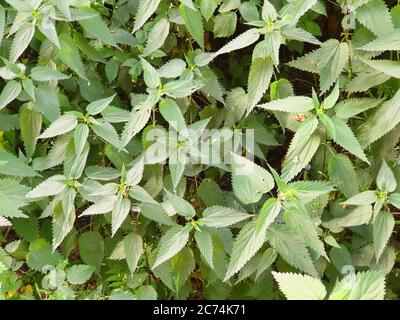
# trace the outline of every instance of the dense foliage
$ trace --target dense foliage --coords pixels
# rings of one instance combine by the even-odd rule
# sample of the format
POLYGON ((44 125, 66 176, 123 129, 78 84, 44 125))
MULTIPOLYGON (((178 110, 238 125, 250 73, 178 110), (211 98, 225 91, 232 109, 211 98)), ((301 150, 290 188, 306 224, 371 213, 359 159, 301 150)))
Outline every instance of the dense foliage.
POLYGON ((400 5, 394 0, 172 0, 0 0, 0 299, 398 299, 400 291, 398 260, 398 221, 400 205, 400 5), (233 146, 231 150, 220 148, 221 144, 233 146), (202 142, 208 149, 197 152, 202 142), (210 152, 217 161, 207 161, 210 152))

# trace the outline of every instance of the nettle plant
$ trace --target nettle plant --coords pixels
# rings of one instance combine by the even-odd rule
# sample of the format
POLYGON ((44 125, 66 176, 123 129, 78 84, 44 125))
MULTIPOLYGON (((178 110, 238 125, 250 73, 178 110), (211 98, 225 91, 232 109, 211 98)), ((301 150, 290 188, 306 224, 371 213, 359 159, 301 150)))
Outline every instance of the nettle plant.
POLYGON ((398 299, 398 212, 400 208, 400 160, 398 145, 400 134, 400 7, 397 1, 371 0, 333 1, 311 0, 86 0, 0 0, 0 299, 350 299, 398 299))

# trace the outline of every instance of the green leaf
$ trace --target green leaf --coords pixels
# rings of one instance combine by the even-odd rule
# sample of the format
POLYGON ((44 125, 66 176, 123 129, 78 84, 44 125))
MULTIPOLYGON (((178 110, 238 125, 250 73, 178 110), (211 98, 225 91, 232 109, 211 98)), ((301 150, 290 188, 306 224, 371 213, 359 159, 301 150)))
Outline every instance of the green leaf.
POLYGON ((370 205, 363 205, 358 207, 345 216, 333 219, 326 223, 325 224, 328 228, 333 228, 337 226, 344 227, 350 227, 357 226, 369 223, 371 219, 372 215, 372 206, 370 205))
POLYGON ((31 158, 34 153, 36 147, 37 139, 40 134, 42 123, 42 115, 32 107, 28 107, 20 110, 19 119, 21 134, 23 140, 26 153, 27 157, 31 158))
POLYGON ((72 284, 75 285, 80 285, 85 283, 89 280, 93 273, 95 269, 93 266, 83 265, 74 265, 68 270, 67 275, 67 281, 72 284))
POLYGON ((61 116, 50 125, 38 138, 41 139, 51 138, 60 135, 67 133, 73 130, 77 126, 78 122, 77 118, 75 115, 71 114, 66 114, 61 116))
MULTIPOLYGON (((0 216, 12 217, 21 218, 28 218, 20 209, 28 204, 28 201, 25 196, 29 192, 29 188, 25 186, 20 184, 14 180, 10 179, 0 179, 0 216)), ((15 225, 14 227, 18 234, 21 229, 18 226, 18 222, 14 218, 15 225)), ((32 232, 29 236, 33 236, 32 232)), ((30 220, 27 221, 31 222, 30 220)))
POLYGON ((398 90, 393 98, 383 103, 372 116, 367 119, 362 125, 358 137, 363 149, 369 145, 377 140, 386 134, 393 129, 400 121, 400 111, 398 107, 400 103, 400 90, 398 90))
POLYGON ((54 122, 60 115, 60 103, 58 97, 57 91, 55 89, 43 86, 42 86, 35 89, 35 94, 36 100, 34 104, 35 108, 45 116, 50 122, 54 122))
POLYGON ((355 195, 349 199, 344 202, 343 203, 343 204, 350 205, 366 205, 371 204, 377 201, 377 196, 375 191, 365 191, 355 195))
POLYGON ((42 272, 45 266, 55 266, 63 259, 60 253, 56 251, 53 252, 51 247, 49 243, 48 243, 43 239, 39 239, 29 245, 29 252, 26 257, 26 261, 29 267, 33 270, 37 271, 42 272))
POLYGON ((172 278, 173 276, 175 290, 178 292, 182 287, 196 266, 195 261, 192 250, 186 246, 176 255, 172 259, 172 278))
POLYGON ((187 242, 189 238, 189 234, 191 229, 191 225, 187 225, 184 227, 178 225, 171 228, 161 237, 160 242, 158 248, 158 252, 156 260, 151 268, 154 269, 160 265, 164 262, 170 259, 183 249, 187 242))
POLYGON ((113 125, 112 125, 108 122, 100 120, 101 121, 96 121, 91 124, 91 128, 95 134, 116 148, 120 148, 121 144, 119 136, 116 130, 113 125))
POLYGON ((20 177, 33 177, 37 175, 37 173, 21 159, 3 149, 0 149, 0 174, 5 175, 20 177))
POLYGON ((146 84, 149 88, 157 88, 161 85, 161 81, 157 71, 156 70, 149 62, 142 58, 141 60, 141 64, 144 72, 144 80, 146 84))
POLYGON ((211 17, 213 14, 215 10, 222 1, 223 0, 204 0, 199 3, 200 10, 206 21, 208 21, 211 17))
POLYGON ((319 117, 319 119, 323 124, 329 137, 334 140, 336 140, 336 128, 334 123, 331 119, 330 117, 329 117, 325 114, 320 114, 319 117))
POLYGON ((292 207, 287 210, 284 214, 284 218, 287 226, 297 235, 303 240, 305 244, 313 250, 319 255, 328 258, 324 248, 323 242, 319 239, 317 231, 315 226, 308 213, 303 210, 299 210, 298 208, 292 207))
POLYGON ((73 39, 68 35, 68 34, 64 33, 59 36, 60 45, 61 49, 58 51, 57 55, 64 64, 65 64, 75 72, 76 72, 79 77, 83 79, 88 80, 85 73, 85 68, 83 64, 77 47, 73 39))
POLYGON ((257 264, 257 269, 256 280, 260 277, 262 273, 268 269, 276 260, 278 256, 278 253, 272 248, 268 248, 263 254, 260 258, 257 264))
POLYGON ((273 64, 270 58, 257 58, 252 61, 250 68, 248 83, 248 90, 247 94, 248 96, 248 100, 247 113, 250 113, 254 107, 260 100, 263 96, 263 94, 267 91, 273 72, 273 64))
POLYGON ((356 276, 352 275, 347 276, 338 283, 335 286, 329 297, 329 300, 383 300, 385 293, 385 274, 380 272, 372 271, 365 272, 359 272, 356 276))
POLYGON ((287 4, 283 6, 279 13, 282 17, 287 15, 291 17, 292 24, 293 23, 294 23, 309 10, 317 3, 317 0, 294 0, 287 3, 287 4))
POLYGON ((162 0, 140 0, 139 5, 139 7, 136 16, 135 24, 132 33, 134 33, 140 29, 153 14, 156 10, 161 1, 162 0))
POLYGON ((386 34, 380 36, 374 40, 366 44, 360 48, 361 50, 368 51, 373 51, 371 52, 378 51, 400 50, 400 40, 398 36, 399 29, 396 29, 391 32, 385 33, 386 34))
POLYGON ((378 261, 384 250, 392 234, 394 228, 395 222, 393 215, 389 212, 378 212, 374 219, 373 224, 373 241, 375 252, 376 260, 378 261))
POLYGON ((186 27, 189 33, 198 44, 201 48, 204 48, 204 30, 203 26, 202 17, 199 11, 195 11, 189 7, 188 7, 181 3, 180 8, 180 12, 186 27))
POLYGON ((102 235, 97 231, 89 231, 82 234, 79 239, 79 249, 80 255, 83 261, 88 265, 96 267, 96 271, 100 270, 101 264, 104 258, 104 241, 102 235))
POLYGON ((112 82, 117 78, 119 69, 119 65, 116 59, 110 58, 112 59, 108 60, 105 66, 105 72, 107 79, 109 82, 110 83, 112 82))
POLYGON ((219 55, 242 49, 249 46, 258 40, 260 36, 260 34, 257 29, 253 28, 243 33, 232 40, 225 45, 214 53, 203 53, 196 56, 194 60, 197 66, 204 66, 211 62, 215 58, 219 55))
POLYGON ((278 111, 294 113, 300 113, 309 111, 313 109, 312 99, 308 97, 302 96, 296 96, 294 97, 290 97, 282 99, 275 100, 268 103, 263 104, 256 106, 264 109, 274 111, 278 111))
POLYGON ((383 99, 358 98, 353 98, 351 99, 344 100, 340 102, 335 106, 336 116, 342 119, 348 119, 353 117, 358 114, 378 106, 383 102, 383 99))
POLYGON ((145 56, 149 55, 163 46, 165 41, 166 40, 169 33, 170 24, 169 23, 168 19, 164 18, 162 18, 156 23, 150 32, 147 41, 146 45, 143 52, 143 56, 145 56))
POLYGON ((0 46, 1 44, 4 36, 4 32, 6 23, 6 17, 4 8, 1 4, 0 7, 0 46))
POLYGON ((191 204, 178 196, 171 193, 167 190, 165 188, 164 192, 165 191, 167 198, 169 202, 172 206, 176 213, 184 217, 188 220, 189 220, 194 217, 196 213, 195 210, 191 204))
POLYGON ((16 81, 12 80, 7 82, 2 91, 0 95, 0 110, 4 108, 10 103, 18 97, 22 90, 22 87, 20 83, 16 81))
POLYGON ((320 45, 322 47, 297 59, 289 63, 290 66, 306 71, 320 74, 320 84, 322 93, 326 92, 338 79, 348 61, 349 53, 349 48, 346 42, 341 43, 335 39, 331 39, 320 45))
POLYGON ((387 164, 385 160, 384 159, 381 166, 377 176, 376 181, 377 187, 381 190, 388 192, 392 192, 396 190, 397 184, 396 179, 392 171, 387 164))
POLYGON ((309 274, 314 277, 318 277, 318 274, 314 266, 307 249, 303 242, 295 235, 286 228, 282 226, 276 225, 278 226, 271 227, 269 232, 267 232, 266 236, 271 245, 287 263, 296 268, 309 274))
POLYGON ((251 217, 251 215, 229 208, 218 206, 214 206, 205 209, 202 214, 202 218, 197 221, 201 227, 203 225, 208 227, 219 228, 227 227, 244 220, 251 217))
POLYGON ((126 258, 130 272, 133 273, 135 272, 140 258, 143 253, 143 245, 141 236, 139 234, 131 233, 124 238, 123 243, 124 252, 126 256, 126 258))
POLYGON ((364 152, 349 126, 348 126, 344 120, 337 118, 333 118, 332 120, 334 124, 336 133, 333 140, 338 144, 348 151, 362 160, 369 164, 369 162, 364 152))
POLYGON ((169 226, 173 226, 176 224, 167 214, 165 210, 160 204, 156 203, 146 203, 146 202, 142 204, 141 209, 141 214, 148 219, 155 221, 159 223, 164 224, 169 226))
MULTIPOLYGON (((89 19, 80 20, 79 23, 90 37, 92 37, 112 46, 116 46, 116 43, 112 34, 107 26, 107 24, 103 21, 99 15, 97 15, 89 19)), ((81 7, 80 10, 86 13, 97 14, 96 10, 86 7, 81 7)))
POLYGON ((52 223, 53 227, 53 248, 54 250, 61 244, 64 239, 72 229, 75 221, 75 211, 74 202, 76 194, 75 189, 67 189, 62 196, 62 202, 58 202, 55 206, 53 212, 53 219, 52 223))
POLYGON ((291 142, 285 159, 281 177, 283 181, 287 182, 291 180, 310 162, 317 150, 320 144, 320 139, 319 135, 313 133, 317 130, 318 122, 317 118, 313 118, 305 121, 300 125, 291 142))
POLYGON ((224 281, 228 280, 242 268, 257 252, 261 248, 265 241, 265 237, 268 228, 274 221, 277 216, 280 212, 281 208, 280 202, 275 199, 269 199, 263 206, 257 219, 245 225, 241 230, 234 243, 228 268, 224 281))
POLYGON ((38 185, 25 196, 28 198, 38 198, 48 196, 56 195, 62 192, 67 187, 66 183, 66 179, 64 176, 60 175, 55 175, 45 180, 38 185))
POLYGON ((311 277, 307 275, 303 275, 290 273, 284 273, 272 272, 275 279, 278 282, 280 290, 282 291, 288 300, 324 300, 327 293, 324 285, 319 279, 311 277))
POLYGON ((393 32, 394 28, 393 24, 389 10, 387 6, 383 0, 373 0, 359 7, 355 11, 355 18, 362 24, 372 31, 375 35, 380 36, 384 36, 388 33, 393 32))
POLYGON ((18 30, 13 40, 10 50, 10 54, 9 59, 11 63, 15 63, 18 59, 23 53, 29 45, 31 41, 33 38, 35 31, 35 27, 33 24, 29 23, 24 23, 18 30))
POLYGON ((167 98, 160 101, 159 108, 161 114, 171 127, 173 127, 177 132, 181 132, 182 130, 186 129, 186 124, 181 110, 177 104, 174 100, 170 98, 167 98))
POLYGON ((77 157, 80 156, 84 149, 89 133, 89 127, 85 124, 81 123, 75 128, 74 135, 74 143, 76 155, 77 157))
POLYGON ((33 68, 32 68, 30 76, 31 76, 33 80, 40 81, 44 82, 52 80, 62 80, 70 78, 57 70, 54 70, 44 66, 37 66, 33 68))
POLYGON ((255 203, 259 201, 264 193, 266 193, 274 187, 274 182, 272 176, 268 171, 249 160, 236 154, 232 154, 232 182, 233 190, 237 198, 245 204, 255 203))
POLYGON ((92 115, 96 115, 104 111, 111 103, 114 99, 116 95, 114 94, 113 96, 92 102, 86 107, 86 110, 88 114, 92 115))
POLYGON ((224 13, 221 13, 216 16, 214 20, 214 29, 213 31, 216 38, 221 37, 229 37, 233 35, 236 29, 237 20, 237 16, 235 12, 228 12, 224 13))
POLYGON ((363 60, 363 62, 372 68, 383 73, 396 78, 400 78, 400 63, 395 61, 387 60, 363 60))
POLYGON ((330 158, 328 165, 328 173, 330 178, 337 186, 340 191, 348 198, 353 196, 358 193, 358 179, 357 174, 350 159, 346 155, 342 154, 336 154, 330 158))
POLYGON ((119 193, 116 201, 114 204, 112 212, 112 235, 113 237, 127 217, 131 209, 131 202, 128 198, 123 198, 123 194, 119 193))
POLYGON ((210 233, 204 230, 198 231, 196 229, 195 235, 194 235, 196 243, 199 249, 202 256, 208 265, 213 269, 214 269, 213 256, 213 246, 212 237, 210 233))

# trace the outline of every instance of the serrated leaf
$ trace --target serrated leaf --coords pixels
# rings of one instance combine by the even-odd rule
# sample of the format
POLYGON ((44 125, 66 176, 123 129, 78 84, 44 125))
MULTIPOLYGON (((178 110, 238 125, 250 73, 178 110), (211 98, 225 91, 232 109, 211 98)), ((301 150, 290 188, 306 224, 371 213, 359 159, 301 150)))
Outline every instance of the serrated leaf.
POLYGON ((328 173, 331 180, 336 183, 339 190, 347 197, 351 197, 357 193, 358 193, 358 180, 356 172, 350 159, 346 155, 342 154, 337 154, 331 157, 328 163, 328 173))
POLYGON ((74 133, 74 143, 76 155, 78 157, 83 152, 89 133, 89 127, 85 124, 81 123, 75 128, 74 133))
POLYGON ((169 33, 169 31, 170 25, 168 19, 164 18, 162 18, 156 23, 150 32, 147 40, 146 47, 145 47, 143 52, 143 56, 146 56, 157 50, 162 47, 169 33))
POLYGON ((227 227, 234 224, 249 218, 251 217, 251 215, 229 208, 218 206, 212 206, 204 210, 202 214, 202 218, 198 220, 199 225, 203 225, 208 227, 219 228, 227 227))
POLYGON ((248 90, 247 94, 248 96, 248 100, 247 113, 250 113, 263 96, 267 90, 273 73, 273 64, 270 58, 257 58, 252 61, 250 68, 248 83, 248 90))
POLYGON ((268 171, 249 160, 236 154, 232 154, 232 182, 233 190, 237 198, 245 204, 255 203, 260 200, 263 194, 266 193, 272 189, 275 184, 271 175, 268 171))
POLYGON ((189 33, 198 44, 201 48, 204 48, 204 29, 202 19, 202 17, 199 11, 195 11, 189 7, 186 6, 182 4, 180 6, 180 12, 183 19, 186 27, 189 33))
POLYGON ((37 173, 21 159, 3 149, 0 149, 0 174, 19 177, 33 177, 37 175, 37 173))
POLYGON ((336 116, 342 119, 348 119, 357 115, 358 114, 378 106, 385 100, 381 99, 361 98, 351 98, 353 99, 344 100, 340 102, 335 106, 336 116))
POLYGON ((160 240, 158 252, 156 260, 151 268, 154 269, 160 265, 164 262, 170 259, 183 249, 187 242, 189 238, 189 234, 191 229, 191 225, 187 225, 184 227, 178 225, 171 228, 162 236, 160 240))
POLYGON ((12 80, 7 82, 2 91, 0 95, 0 110, 6 107, 7 105, 18 97, 22 90, 22 87, 20 83, 16 81, 12 80))
POLYGON ((334 124, 336 134, 333 140, 338 144, 348 151, 362 160, 369 164, 369 162, 364 152, 349 126, 348 126, 344 120, 337 118, 333 118, 332 120, 334 124))
POLYGON ((135 24, 132 33, 134 33, 140 29, 153 14, 156 10, 161 1, 162 0, 140 0, 139 5, 139 7, 136 16, 135 24))
POLYGON ((93 266, 83 265, 74 265, 68 270, 67 275, 67 281, 72 284, 75 285, 80 285, 85 283, 89 280, 93 273, 95 269, 93 266))
POLYGON ((116 46, 116 43, 112 34, 106 24, 98 14, 96 10, 86 7, 81 7, 80 10, 87 13, 96 15, 89 19, 79 20, 79 23, 88 34, 88 35, 105 43, 112 46, 116 46))
POLYGON ((290 144, 286 157, 282 171, 282 175, 281 177, 283 181, 287 182, 294 178, 311 160, 316 152, 318 148, 320 143, 320 136, 313 133, 316 131, 318 125, 318 121, 316 118, 312 118, 303 122, 295 134, 290 144))
POLYGON ((367 121, 362 124, 358 137, 362 147, 364 148, 377 140, 386 134, 393 129, 400 121, 400 109, 397 107, 400 103, 400 90, 398 90, 393 98, 383 103, 372 116, 367 119, 367 121))
POLYGON ((284 273, 272 272, 275 279, 278 282, 280 290, 282 291, 288 300, 324 300, 327 293, 324 285, 319 279, 311 277, 307 275, 303 275, 290 273, 284 273))
POLYGON ((38 185, 25 196, 28 198, 38 198, 48 196, 56 195, 60 193, 67 187, 66 183, 66 179, 64 176, 60 175, 55 175, 45 180, 38 185))
POLYGON ((309 274, 314 277, 318 277, 318 274, 308 252, 306 247, 302 241, 296 236, 286 228, 278 225, 271 228, 269 232, 267 232, 267 239, 270 243, 284 260, 292 266, 309 274))
POLYGON ((306 212, 293 207, 285 212, 284 217, 286 224, 296 235, 300 237, 305 244, 320 255, 327 258, 327 255, 324 248, 323 242, 319 239, 318 234, 316 228, 314 224, 306 212))
POLYGON ((75 115, 71 114, 66 114, 61 116, 50 125, 38 138, 39 139, 43 139, 50 138, 67 133, 73 130, 77 126, 78 122, 77 118, 75 115))
POLYGON ((394 228, 395 222, 394 218, 392 213, 388 212, 378 212, 374 219, 373 224, 373 241, 375 252, 376 260, 378 261, 384 250, 392 234, 394 228))
POLYGON ((398 36, 399 30, 400 29, 398 29, 393 30, 393 31, 380 36, 376 39, 366 44, 360 48, 361 50, 368 51, 377 51, 400 50, 400 40, 398 36))
POLYGON ((196 231, 194 237, 195 237, 196 243, 199 249, 202 256, 209 266, 213 269, 214 269, 213 258, 213 245, 212 238, 211 234, 204 230, 200 231, 196 231))
POLYGON ((378 188, 387 192, 392 192, 396 190, 397 184, 396 179, 392 171, 387 164, 385 160, 384 159, 381 166, 376 179, 376 183, 378 188))
POLYGON ((42 115, 33 108, 25 108, 20 111, 19 119, 21 134, 24 143, 26 154, 28 158, 32 157, 36 147, 37 139, 40 134, 42 123, 42 115))
POLYGON ((135 233, 131 233, 124 238, 123 243, 124 252, 126 256, 126 258, 130 272, 133 273, 135 272, 140 258, 143 253, 143 246, 142 239, 140 235, 135 233))
POLYGON ((364 60, 362 61, 370 67, 385 74, 395 78, 400 78, 400 63, 396 61, 386 60, 364 60))
POLYGON ((10 50, 10 54, 9 59, 11 63, 15 63, 29 45, 34 35, 35 31, 35 27, 33 24, 27 23, 26 23, 19 28, 13 40, 10 50))
POLYGON ((131 209, 131 202, 128 198, 123 198, 123 194, 118 194, 118 196, 114 204, 112 212, 112 235, 113 237, 127 217, 131 209))
POLYGON ((111 103, 114 99, 116 95, 114 94, 115 95, 106 98, 95 101, 90 103, 86 108, 87 113, 91 115, 96 115, 104 111, 111 103))
POLYGON ((293 113, 300 113, 309 111, 313 109, 312 100, 311 98, 303 96, 296 96, 294 97, 290 97, 282 99, 275 100, 268 103, 263 104, 256 106, 264 109, 274 111, 279 111, 293 113))
POLYGON ((228 280, 230 278, 235 274, 253 257, 262 246, 265 241, 265 235, 269 226, 273 223, 278 214, 280 213, 281 207, 280 203, 274 199, 269 199, 264 205, 260 212, 260 214, 255 221, 253 221, 245 225, 241 230, 234 243, 228 268, 224 281, 228 280))
POLYGON ((359 7, 355 11, 355 18, 362 24, 372 31, 375 35, 379 36, 383 36, 390 32, 394 31, 394 28, 390 13, 388 8, 384 1, 380 0, 372 0, 367 3, 359 7))
POLYGON ((82 259, 86 264, 96 267, 96 270, 99 271, 101 266, 101 264, 104 258, 104 241, 102 235, 97 231, 89 231, 82 234, 79 239, 79 252, 82 259))

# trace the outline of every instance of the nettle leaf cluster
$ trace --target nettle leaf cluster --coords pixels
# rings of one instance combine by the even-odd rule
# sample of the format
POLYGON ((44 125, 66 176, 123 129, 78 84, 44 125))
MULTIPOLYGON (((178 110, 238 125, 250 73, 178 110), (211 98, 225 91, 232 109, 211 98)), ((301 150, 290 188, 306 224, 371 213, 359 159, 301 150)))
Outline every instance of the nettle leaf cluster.
POLYGON ((400 207, 400 6, 396 1, 372 0, 180 0, 0 0, 0 299, 398 299, 398 218, 400 207), (215 162, 210 162, 196 151, 200 142, 207 142, 215 162), (236 152, 226 152, 219 147, 227 141, 234 143, 236 152), (245 145, 243 132, 253 132, 252 147, 245 145), (212 129, 234 131, 231 136, 207 132, 212 129), (153 139, 155 130, 167 139, 153 139))

